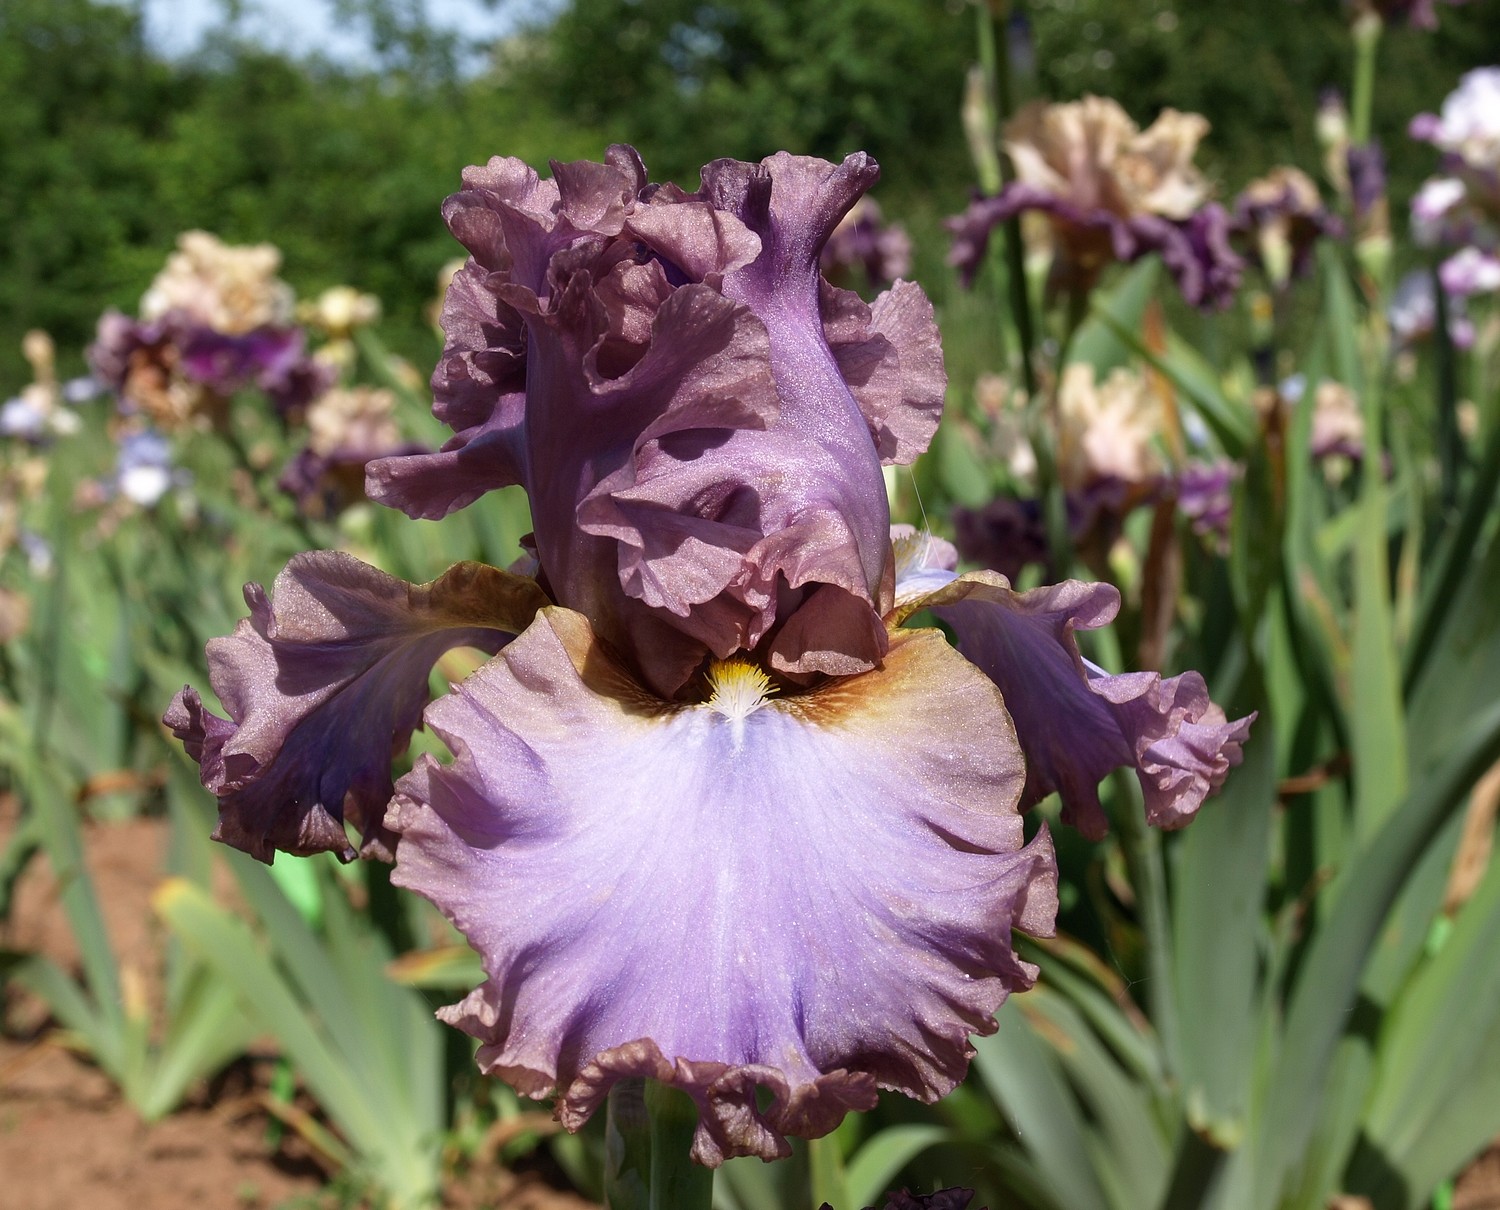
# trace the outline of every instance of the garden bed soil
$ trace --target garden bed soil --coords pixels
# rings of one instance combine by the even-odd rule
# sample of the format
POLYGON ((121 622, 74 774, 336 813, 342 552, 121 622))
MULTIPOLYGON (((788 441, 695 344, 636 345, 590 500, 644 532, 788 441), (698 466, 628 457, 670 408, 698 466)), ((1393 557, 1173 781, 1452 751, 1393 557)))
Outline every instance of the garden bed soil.
MULTIPOLYGON (((145 1125, 96 1066, 68 1050, 40 1001, 9 987, 0 1010, 0 1210, 313 1210, 356 1210, 331 1190, 329 1175, 295 1134, 284 1131, 273 1145, 269 1118, 257 1102, 272 1069, 268 1048, 260 1057, 242 1059, 208 1084, 193 1090, 185 1106, 157 1124, 145 1125)), ((160 930, 150 911, 149 898, 162 876, 169 827, 163 819, 139 818, 85 827, 86 860, 121 967, 137 971, 151 994, 158 980, 160 930)), ((0 921, 0 948, 41 953, 72 970, 79 956, 44 858, 33 859, 17 886, 9 920, 0 921)), ((445 1205, 458 1210, 591 1210, 592 1203, 552 1188, 534 1175, 492 1170, 476 1174, 445 1193, 445 1205)), ((0 849, 16 825, 14 801, 0 795, 0 849)))

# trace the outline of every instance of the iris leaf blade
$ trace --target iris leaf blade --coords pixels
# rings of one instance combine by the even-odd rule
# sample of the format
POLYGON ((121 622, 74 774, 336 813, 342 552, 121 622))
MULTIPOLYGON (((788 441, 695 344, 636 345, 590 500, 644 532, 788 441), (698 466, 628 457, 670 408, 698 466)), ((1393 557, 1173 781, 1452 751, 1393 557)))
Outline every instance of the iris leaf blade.
POLYGON ((1500 700, 1476 715, 1442 760, 1415 779, 1407 798, 1335 881, 1331 908, 1309 945, 1288 998, 1280 1050, 1269 1073, 1268 1092, 1256 1166, 1257 1182, 1270 1198, 1257 1198, 1257 1204, 1274 1201, 1287 1175, 1297 1166, 1315 1122, 1334 1053, 1347 1025, 1371 949, 1411 867, 1482 772, 1500 756, 1500 700))
POLYGON ((943 1126, 908 1123, 884 1128, 863 1143, 848 1162, 845 1174, 848 1203, 852 1208, 873 1205, 890 1188, 890 1184, 903 1168, 928 1148, 952 1141, 952 1132, 943 1126))
POLYGON ((1108 1202, 1094 1175, 1087 1138, 1089 1128, 1055 1058, 1027 1020, 1015 997, 999 1011, 999 1031, 987 1037, 973 1039, 977 1054, 974 1061, 981 1078, 1016 1133, 1022 1146, 1054 1187, 1058 1204, 1072 1210, 1108 1210, 1108 1202))

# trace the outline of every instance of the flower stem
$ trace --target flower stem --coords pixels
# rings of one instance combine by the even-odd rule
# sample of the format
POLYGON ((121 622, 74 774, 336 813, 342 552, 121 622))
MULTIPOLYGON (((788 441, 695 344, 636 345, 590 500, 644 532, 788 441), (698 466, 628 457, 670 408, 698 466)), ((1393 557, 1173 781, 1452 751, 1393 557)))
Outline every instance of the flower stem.
POLYGON ((1449 300, 1438 271, 1432 269, 1432 280, 1435 305, 1434 343, 1436 358, 1439 463, 1441 470, 1441 505, 1445 516, 1450 518, 1457 512, 1459 478, 1464 451, 1457 424, 1457 406, 1458 392, 1455 351, 1449 327, 1449 300))
POLYGON ((689 1155, 697 1122, 697 1110, 691 1099, 676 1089, 652 1081, 645 1089, 645 1108, 650 1124, 650 1159, 649 1210, 711 1210, 713 1188, 713 1170, 693 1162, 689 1155))
POLYGON ((1180 1049, 1174 983, 1171 920, 1160 836, 1146 825, 1143 806, 1135 779, 1121 769, 1114 772, 1115 824, 1135 896, 1138 916, 1145 940, 1146 986, 1149 1015, 1161 1041, 1167 1076, 1174 1074, 1180 1049))
MULTIPOLYGON (((997 136, 1014 112, 1014 100, 1010 69, 1008 6, 1003 0, 993 5, 987 0, 976 3, 979 48, 993 130, 997 136), (997 15, 1000 19, 1000 36, 996 33, 997 15)), ((1021 373, 1028 397, 1035 396, 1037 385, 1033 356, 1035 333, 1026 276, 1019 214, 1005 222, 1005 276, 1009 293, 1010 313, 1017 335, 1021 373)), ((987 192, 996 192, 1013 177, 1007 158, 1002 155, 997 162, 1000 177, 994 183, 980 182, 987 192)))
POLYGON ((611 1088, 607 1098, 604 1185, 605 1201, 609 1210, 649 1210, 650 1196, 651 1123, 646 1109, 644 1081, 635 1079, 620 1081, 611 1088))
POLYGON ((809 1141, 808 1145, 811 1173, 812 1201, 814 1205, 826 1204, 842 1210, 850 1205, 840 1131, 809 1141))
POLYGON ((1373 94, 1377 51, 1384 24, 1378 14, 1369 11, 1356 19, 1353 31, 1355 50, 1355 65, 1351 101, 1351 142, 1356 147, 1363 147, 1371 139, 1373 94))

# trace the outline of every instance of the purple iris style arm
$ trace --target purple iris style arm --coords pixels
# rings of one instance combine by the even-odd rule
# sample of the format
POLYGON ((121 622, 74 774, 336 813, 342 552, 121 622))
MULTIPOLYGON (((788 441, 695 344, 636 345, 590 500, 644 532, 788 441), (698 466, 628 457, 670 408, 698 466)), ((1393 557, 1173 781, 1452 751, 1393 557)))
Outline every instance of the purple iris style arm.
POLYGON ((438 414, 458 431, 437 455, 380 460, 369 467, 369 494, 417 516, 438 517, 503 484, 522 483, 531 497, 539 557, 558 601, 583 613, 657 691, 674 695, 708 652, 720 658, 766 641, 771 664, 793 676, 861 671, 876 664, 884 647, 886 504, 880 463, 911 460, 925 447, 938 420, 945 381, 931 307, 917 287, 901 282, 870 306, 821 282, 817 258, 832 229, 878 174, 872 161, 857 155, 839 165, 779 154, 758 165, 722 160, 705 168, 701 193, 650 185, 633 150, 612 147, 605 164, 554 165, 550 182, 511 159, 470 170, 444 214, 472 256, 449 292, 443 316, 448 345, 434 382, 438 414))
POLYGON ((1091 839, 1100 839, 1109 827, 1096 787, 1113 768, 1133 768, 1144 793, 1147 822, 1165 829, 1184 827, 1240 760, 1254 715, 1231 722, 1210 699, 1203 678, 1194 671, 1167 679, 1152 671, 1112 675, 1083 659, 1072 634, 1108 624, 1118 611, 1119 594, 1111 585, 1069 581, 1018 593, 1002 577, 986 572, 956 576, 951 545, 898 528, 897 617, 928 608, 954 629, 960 652, 992 679, 1002 693, 1027 762, 1023 809, 1056 790, 1062 798, 1063 819, 1091 839))
POLYGON ((231 636, 208 643, 211 682, 230 719, 212 714, 190 686, 177 695, 164 720, 199 764, 203 784, 219 798, 220 818, 215 837, 269 863, 277 850, 302 855, 329 850, 348 860, 355 855, 344 830, 346 818, 360 830, 368 853, 390 857, 380 822, 392 792, 392 750, 404 749, 429 699, 428 675, 437 658, 452 647, 473 646, 493 653, 546 602, 533 581, 478 564, 459 564, 429 586, 411 586, 339 552, 316 552, 295 557, 278 578, 271 597, 255 583, 245 588, 251 614, 231 636))
POLYGON ((428 721, 456 755, 447 767, 425 757, 400 783, 386 822, 400 836, 394 880, 435 901, 482 955, 489 981, 441 1016, 481 1040, 479 1064, 529 1096, 557 1095, 560 1121, 576 1130, 621 1077, 647 1076, 682 1088, 700 1107, 694 1158, 711 1165, 735 1155, 785 1156, 787 1133, 813 1137, 829 1132, 848 1110, 872 1108, 880 1086, 931 1102, 959 1082, 972 1052, 967 1035, 995 1030, 994 1009, 1037 973, 1012 951, 1011 928, 1050 934, 1056 907, 1055 865, 1045 829, 1025 845, 1016 802, 1025 775, 1008 719, 993 686, 932 631, 896 632, 880 669, 802 694, 769 697, 749 665, 721 671, 711 700, 683 707, 647 694, 600 645, 581 615, 555 608, 452 694, 429 707, 428 721))

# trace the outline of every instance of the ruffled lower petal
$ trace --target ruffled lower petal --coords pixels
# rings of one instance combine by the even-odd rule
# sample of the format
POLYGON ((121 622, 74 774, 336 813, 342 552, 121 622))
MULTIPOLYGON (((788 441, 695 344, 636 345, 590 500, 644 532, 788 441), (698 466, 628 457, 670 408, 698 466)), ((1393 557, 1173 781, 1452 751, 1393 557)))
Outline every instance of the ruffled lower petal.
POLYGON ((230 717, 223 720, 204 707, 196 690, 184 687, 163 719, 199 763, 203 784, 219 798, 220 818, 215 837, 269 863, 277 850, 299 855, 331 850, 347 859, 354 855, 343 826, 346 818, 362 831, 366 847, 382 853, 381 817, 392 792, 392 751, 406 746, 429 698, 428 675, 437 658, 452 647, 473 646, 494 653, 547 602, 534 581, 481 565, 462 563, 428 586, 409 585, 343 553, 317 552, 296 556, 278 578, 271 596, 255 583, 245 589, 251 614, 232 635, 207 644, 211 684, 230 717))
POLYGON ((488 982, 442 1016, 481 1040, 479 1064, 531 1096, 558 1095, 558 1118, 576 1130, 620 1077, 645 1075, 684 1089, 700 1107, 694 1157, 711 1165, 737 1154, 786 1155, 788 1134, 819 1136, 886 1086, 930 1102, 956 1085, 972 1053, 967 1035, 992 1031, 997 1005, 1036 975, 1011 948, 1011 928, 1050 933, 1056 909, 1055 867, 1045 831, 1026 845, 1016 804, 1024 776, 1009 721, 992 686, 932 631, 896 633, 881 668, 801 695, 766 696, 749 668, 724 673, 712 700, 676 706, 646 695, 599 644, 580 615, 551 608, 497 659, 428 710, 427 720, 456 754, 447 767, 427 757, 400 782, 386 822, 400 837, 395 881, 433 899, 483 956, 488 982))
POLYGON ((1024 211, 1045 212, 1055 225, 1059 250, 1052 276, 1072 286, 1091 288, 1109 258, 1126 264, 1159 252, 1187 302, 1201 309, 1220 309, 1231 300, 1239 284, 1243 263, 1229 245, 1229 215, 1220 205, 1208 203, 1181 220, 1150 213, 1127 216, 1101 206, 1084 205, 1072 199, 1023 182, 1011 182, 996 195, 974 200, 963 214, 946 222, 954 241, 948 260, 958 268, 966 284, 971 284, 986 256, 990 234, 995 228, 1024 211))
POLYGON ((1001 691, 1026 759, 1026 782, 1020 803, 1026 809, 1053 791, 1061 795, 1064 820, 1091 839, 1101 839, 1109 826, 1098 795, 1098 782, 1115 768, 1132 767, 1143 789, 1148 823, 1167 829, 1184 826, 1239 762, 1254 714, 1232 722, 1209 697, 1204 680, 1196 671, 1165 679, 1153 671, 1112 675, 1082 659, 1073 632, 1106 626, 1118 612, 1119 594, 1111 585, 1071 580, 1017 594, 1002 577, 985 571, 958 577, 951 546, 898 526, 892 531, 897 555, 896 608, 890 619, 898 622, 926 608, 953 628, 960 652, 987 675, 1001 691))

